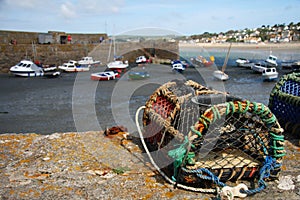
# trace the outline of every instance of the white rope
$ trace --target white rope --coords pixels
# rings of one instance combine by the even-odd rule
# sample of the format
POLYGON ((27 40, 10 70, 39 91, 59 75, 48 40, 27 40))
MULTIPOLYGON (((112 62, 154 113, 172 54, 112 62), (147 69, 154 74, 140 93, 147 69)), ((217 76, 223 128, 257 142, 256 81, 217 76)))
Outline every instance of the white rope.
POLYGON ((139 123, 138 117, 141 110, 146 108, 145 106, 141 106, 136 112, 135 119, 136 124, 139 134, 142 144, 149 158, 151 163, 160 174, 171 184, 175 185, 180 188, 187 190, 198 192, 207 193, 214 193, 218 190, 216 189, 210 189, 198 188, 187 186, 177 183, 172 180, 158 167, 150 153, 144 140, 144 139, 139 123))

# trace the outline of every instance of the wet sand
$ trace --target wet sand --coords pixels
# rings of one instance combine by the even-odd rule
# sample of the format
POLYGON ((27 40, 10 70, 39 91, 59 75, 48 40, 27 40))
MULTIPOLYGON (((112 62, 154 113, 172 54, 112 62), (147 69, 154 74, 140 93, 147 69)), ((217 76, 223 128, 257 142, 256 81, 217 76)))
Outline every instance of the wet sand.
MULTIPOLYGON (((125 125, 132 132, 136 131, 134 120, 134 116, 137 108, 145 104, 150 95, 161 85, 169 81, 176 79, 182 80, 189 79, 218 90, 230 92, 232 95, 258 102, 268 104, 269 95, 276 82, 263 82, 261 75, 255 73, 248 69, 238 68, 235 66, 230 66, 225 70, 230 77, 230 81, 222 82, 214 79, 211 75, 213 71, 217 67, 203 68, 189 68, 182 74, 172 72, 170 66, 164 65, 156 65, 152 64, 145 67, 150 75, 150 79, 129 81, 126 73, 118 80, 97 82, 89 80, 92 72, 74 73, 62 73, 61 77, 52 79, 42 77, 28 78, 17 77, 6 74, 0 74, 0 133, 31 133, 48 134, 57 132, 84 131, 98 131, 114 125, 125 125)), ((97 67, 91 71, 103 71, 106 67, 97 67)), ((281 70, 281 75, 288 71, 281 70)), ((144 70, 141 68, 135 68, 135 70, 144 70)))

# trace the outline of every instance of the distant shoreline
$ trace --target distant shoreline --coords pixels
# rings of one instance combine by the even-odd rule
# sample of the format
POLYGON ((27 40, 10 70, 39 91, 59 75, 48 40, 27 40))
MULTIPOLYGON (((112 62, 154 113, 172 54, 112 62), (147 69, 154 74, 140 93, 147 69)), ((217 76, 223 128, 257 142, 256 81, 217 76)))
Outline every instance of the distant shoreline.
MULTIPOLYGON (((300 42, 294 42, 292 43, 260 43, 256 44, 238 43, 232 43, 232 48, 235 49, 249 49, 272 50, 300 50, 300 42)), ((227 48, 229 47, 229 43, 179 43, 179 48, 200 48, 198 47, 207 48, 227 48)))

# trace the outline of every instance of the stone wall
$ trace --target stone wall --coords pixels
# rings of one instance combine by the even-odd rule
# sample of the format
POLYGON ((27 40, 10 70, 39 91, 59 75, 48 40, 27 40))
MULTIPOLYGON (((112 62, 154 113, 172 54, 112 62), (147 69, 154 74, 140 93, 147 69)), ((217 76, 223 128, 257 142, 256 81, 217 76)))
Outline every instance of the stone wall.
POLYGON ((104 39, 102 40, 107 40, 108 38, 107 34, 103 33, 86 34, 76 33, 69 33, 54 31, 48 31, 48 33, 29 32, 9 31, 1 31, 0 29, 0 44, 32 44, 32 43, 36 44, 40 43, 39 39, 39 35, 43 35, 47 34, 51 37, 52 35, 52 44, 57 44, 68 43, 67 38, 70 35, 72 39, 71 43, 74 44, 83 44, 100 43, 100 38, 104 39))
MULTIPOLYGON (((16 64, 23 59, 38 60, 42 63, 59 65, 71 59, 74 60, 78 60, 82 57, 87 56, 92 56, 96 60, 100 60, 104 64, 113 60, 114 55, 113 44, 105 40, 103 43, 75 44, 19 44, 14 45, 10 44, 0 44, 0 72, 7 73, 10 67, 16 64)), ((116 55, 122 56, 131 63, 135 62, 135 58, 141 55, 145 55, 147 57, 153 56, 166 59, 178 59, 179 51, 178 43, 170 42, 156 42, 155 44, 152 42, 125 42, 123 43, 116 44, 116 55)))
POLYGON ((79 60, 81 57, 85 56, 97 46, 96 44, 88 44, 80 45, 82 44, 73 45, 67 44, 63 45, 59 44, 41 45, 33 45, 23 44, 11 45, 7 45, 0 44, 0 72, 8 72, 10 67, 16 64, 20 61, 24 59, 34 60, 38 60, 42 63, 47 64, 51 64, 60 65, 65 62, 71 59, 75 60, 79 60))

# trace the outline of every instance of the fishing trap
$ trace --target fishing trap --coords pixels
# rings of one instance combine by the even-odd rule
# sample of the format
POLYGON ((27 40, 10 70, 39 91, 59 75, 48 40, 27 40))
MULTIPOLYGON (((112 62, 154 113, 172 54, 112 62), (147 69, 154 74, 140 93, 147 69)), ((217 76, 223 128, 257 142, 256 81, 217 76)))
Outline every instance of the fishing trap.
POLYGON ((152 163, 161 174, 171 183, 185 189, 195 191, 212 193, 225 191, 226 195, 230 195, 242 197, 259 192, 267 186, 265 181, 277 178, 281 169, 282 158, 285 154, 283 130, 275 117, 268 107, 262 104, 241 99, 216 90, 210 89, 193 81, 173 81, 160 86, 150 97, 144 106, 139 109, 136 116, 137 125, 143 145, 152 163), (249 185, 242 184, 238 185, 238 194, 232 190, 224 190, 240 181, 246 181, 249 185), (144 110, 142 118, 143 130, 139 127, 138 116, 140 110, 144 110))
POLYGON ((272 90, 270 95, 269 102, 269 106, 272 112, 277 116, 278 120, 281 125, 288 133, 292 134, 291 136, 295 138, 300 138, 300 73, 293 73, 287 74, 281 77, 272 90))

